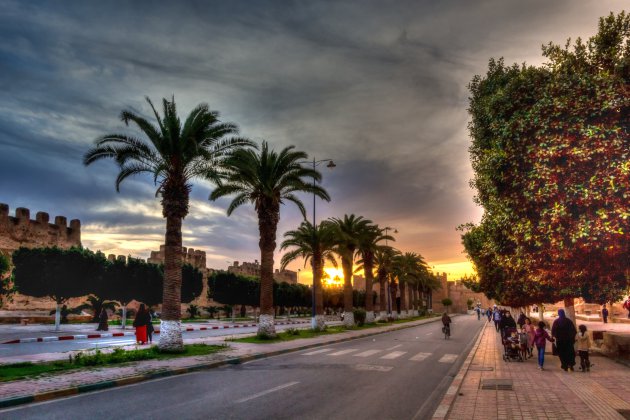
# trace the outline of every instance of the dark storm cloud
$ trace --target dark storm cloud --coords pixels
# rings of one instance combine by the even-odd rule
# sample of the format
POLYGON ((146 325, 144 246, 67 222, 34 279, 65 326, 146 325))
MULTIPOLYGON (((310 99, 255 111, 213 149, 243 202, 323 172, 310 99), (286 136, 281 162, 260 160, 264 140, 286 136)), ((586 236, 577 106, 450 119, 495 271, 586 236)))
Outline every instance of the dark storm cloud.
MULTIPOLYGON (((331 192, 333 203, 318 202, 318 219, 350 213, 362 214, 382 225, 394 225, 400 230, 398 246, 422 252, 430 261, 462 261, 456 225, 479 218, 467 181, 472 175, 467 155, 467 84, 475 74, 484 74, 488 58, 505 56, 507 62, 541 63, 540 45, 549 41, 562 43, 567 37, 588 36, 595 31, 598 17, 621 9, 619 2, 525 1, 375 1, 87 2, 23 2, 0 0, 0 201, 81 219, 93 244, 126 250, 122 235, 129 233, 129 241, 158 241, 164 225, 151 179, 140 177, 124 184, 120 195, 114 191, 115 167, 110 161, 84 168, 80 160, 98 134, 127 131, 117 117, 127 107, 149 116, 144 95, 157 101, 174 93, 182 115, 201 101, 221 111, 223 120, 238 122, 243 134, 258 140, 267 139, 277 148, 292 144, 318 158, 334 158, 339 166, 333 172, 324 171, 323 185, 331 192)), ((224 212, 229 200, 208 203, 209 184, 195 183, 190 212, 184 223, 185 244, 208 250, 212 264, 226 265, 225 261, 257 259, 257 223, 252 209, 245 206, 228 219, 224 212)), ((295 227, 302 218, 296 208, 283 207, 279 233, 295 227)), ((149 249, 136 248, 130 252, 146 255, 149 249)), ((310 215, 311 200, 304 197, 310 215)))

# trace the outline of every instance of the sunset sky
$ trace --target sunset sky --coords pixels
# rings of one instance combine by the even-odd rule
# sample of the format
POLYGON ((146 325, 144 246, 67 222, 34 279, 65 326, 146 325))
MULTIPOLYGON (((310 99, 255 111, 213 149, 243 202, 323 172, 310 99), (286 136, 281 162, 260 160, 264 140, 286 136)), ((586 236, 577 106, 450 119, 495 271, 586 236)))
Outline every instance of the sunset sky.
MULTIPOLYGON (((332 197, 331 203, 317 202, 317 219, 354 213, 398 230, 395 246, 404 251, 420 252, 435 270, 448 272, 450 280, 470 271, 456 227, 462 223, 478 221, 483 211, 473 203, 474 192, 468 185, 472 172, 468 157, 467 85, 475 74, 484 74, 490 57, 505 57, 506 63, 542 64, 541 45, 550 41, 564 44, 567 38, 588 37, 596 32, 598 17, 621 11, 623 2, 602 0, 510 1, 315 1, 49 2, 0 0, 0 202, 9 204, 12 214, 18 206, 40 211, 82 221, 82 243, 90 249, 145 258, 163 242, 165 224, 151 178, 141 176, 125 183, 118 194, 113 187, 117 169, 113 162, 100 162, 85 169, 81 158, 99 134, 126 130, 118 117, 122 109, 132 109, 149 116, 145 95, 157 102, 174 94, 182 119, 200 101, 221 112, 221 120, 238 123, 243 135, 257 141, 267 140, 276 150, 291 144, 318 159, 332 158, 338 166, 331 171, 322 166, 323 184, 332 197)), ((206 251, 210 268, 225 268, 233 261, 259 260, 257 220, 251 206, 243 206, 228 218, 224 212, 229 200, 207 201, 213 185, 201 180, 194 183, 190 212, 184 223, 184 245, 206 251)), ((282 207, 278 238, 301 222, 298 210, 290 204, 282 207)), ((311 217, 312 198, 305 195, 303 199, 311 217)), ((302 271, 301 280, 311 279, 307 268, 302 271)))

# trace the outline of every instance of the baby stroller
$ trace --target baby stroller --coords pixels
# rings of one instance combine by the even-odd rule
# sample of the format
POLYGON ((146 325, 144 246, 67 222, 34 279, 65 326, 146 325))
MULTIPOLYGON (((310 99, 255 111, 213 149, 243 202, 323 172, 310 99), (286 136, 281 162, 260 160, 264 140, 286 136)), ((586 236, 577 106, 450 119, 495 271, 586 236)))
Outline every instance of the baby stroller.
POLYGON ((512 361, 516 361, 523 362, 524 360, 521 353, 521 346, 519 340, 518 333, 516 328, 509 327, 505 328, 503 336, 502 341, 504 348, 503 360, 507 362, 512 361))

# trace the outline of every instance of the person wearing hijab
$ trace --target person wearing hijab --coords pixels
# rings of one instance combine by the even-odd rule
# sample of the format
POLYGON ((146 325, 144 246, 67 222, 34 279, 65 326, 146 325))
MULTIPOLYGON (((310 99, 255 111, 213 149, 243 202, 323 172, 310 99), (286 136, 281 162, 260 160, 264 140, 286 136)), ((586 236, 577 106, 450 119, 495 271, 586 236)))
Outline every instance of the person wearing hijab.
POLYGON ((141 304, 134 320, 133 325, 136 329, 136 340, 137 344, 144 344, 148 341, 147 338, 147 325, 151 322, 151 318, 148 312, 145 308, 145 304, 141 304))
POLYGON ((551 332, 556 341, 557 352, 561 362, 561 368, 565 371, 569 371, 573 372, 575 363, 575 351, 574 346, 577 333, 575 325, 571 319, 567 318, 564 309, 558 309, 558 317, 553 323, 551 332))
POLYGON ((98 326, 97 331, 108 331, 108 317, 107 310, 103 307, 99 316, 99 322, 98 326))
POLYGON ((501 336, 505 339, 505 329, 508 328, 516 328, 516 323, 510 312, 506 310, 503 317, 501 319, 499 323, 499 328, 501 332, 501 336))

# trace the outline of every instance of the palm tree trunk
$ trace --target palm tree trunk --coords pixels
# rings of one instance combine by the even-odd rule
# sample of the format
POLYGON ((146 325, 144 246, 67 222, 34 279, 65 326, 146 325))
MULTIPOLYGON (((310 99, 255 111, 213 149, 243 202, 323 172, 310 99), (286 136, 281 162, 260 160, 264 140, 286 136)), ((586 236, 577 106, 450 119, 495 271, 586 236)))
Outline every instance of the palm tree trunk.
POLYGON ((161 351, 179 352, 184 350, 181 328, 181 294, 182 272, 182 217, 172 214, 165 205, 164 212, 166 216, 165 256, 162 311, 160 333, 158 347, 161 351))
POLYGON ((342 266, 344 277, 344 325, 348 327, 354 326, 353 303, 352 273, 352 268, 353 262, 347 257, 342 257, 342 266))
POLYGON ((364 268, 366 288, 365 306, 366 312, 366 323, 373 323, 375 319, 374 320, 373 290, 372 292, 374 279, 373 272, 373 264, 368 256, 367 260, 364 256, 364 268))
POLYGON ((401 281, 400 284, 400 288, 401 310, 401 318, 406 318, 407 316, 407 285, 405 281, 401 281))
POLYGON ((323 271, 323 263, 320 254, 315 254, 312 259, 313 263, 313 290, 315 297, 315 318, 312 323, 313 329, 320 331, 325 330, 325 321, 323 303, 323 294, 321 282, 321 279, 323 271))
POLYGON ((380 319, 387 319, 387 298, 386 279, 386 275, 379 270, 378 275, 378 279, 380 287, 379 294, 379 299, 380 319))
POLYGON ((260 315, 258 327, 258 336, 275 337, 276 335, 274 320, 273 286, 274 282, 273 276, 274 254, 276 247, 276 240, 277 226, 279 219, 279 206, 272 203, 261 203, 258 210, 259 228, 260 237, 259 246, 261 253, 260 284, 260 315))

